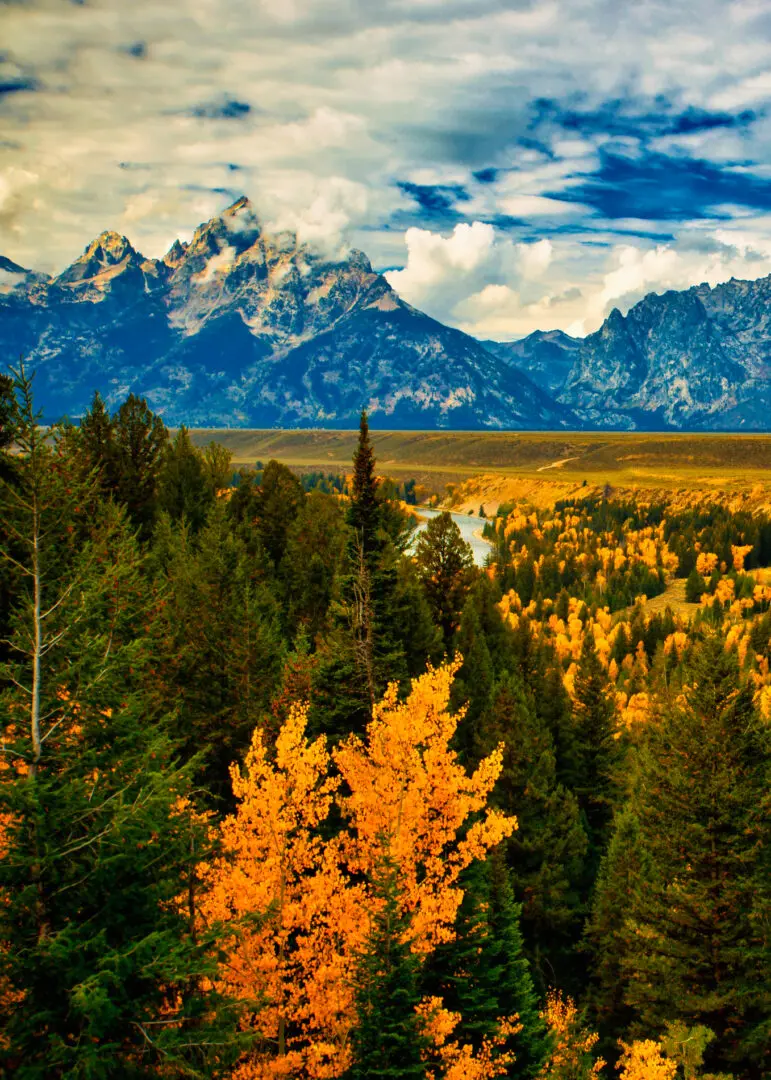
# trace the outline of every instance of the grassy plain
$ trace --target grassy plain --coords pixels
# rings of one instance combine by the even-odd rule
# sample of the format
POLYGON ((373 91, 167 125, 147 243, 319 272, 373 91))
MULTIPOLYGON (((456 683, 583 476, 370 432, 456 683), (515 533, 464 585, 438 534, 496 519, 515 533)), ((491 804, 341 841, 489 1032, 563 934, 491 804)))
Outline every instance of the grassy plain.
MULTIPOLYGON (((520 497, 549 502, 585 485, 593 488, 608 484, 615 488, 745 490, 760 487, 771 494, 771 435, 583 432, 468 432, 372 431, 372 437, 380 472, 399 478, 415 477, 428 491, 443 494, 448 483, 460 485, 454 504, 476 509, 482 500, 488 512, 503 500, 520 497)), ((294 430, 200 429, 190 433, 199 445, 214 440, 230 448, 237 466, 275 458, 299 470, 349 471, 358 435, 357 431, 294 430)))

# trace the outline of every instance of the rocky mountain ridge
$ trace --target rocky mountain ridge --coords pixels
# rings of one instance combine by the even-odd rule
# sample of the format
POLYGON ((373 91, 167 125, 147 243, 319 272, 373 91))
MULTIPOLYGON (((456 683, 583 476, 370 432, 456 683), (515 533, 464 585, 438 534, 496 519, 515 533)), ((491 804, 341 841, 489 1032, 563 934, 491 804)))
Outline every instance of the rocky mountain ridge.
POLYGON ((623 315, 615 308, 600 329, 582 341, 575 363, 557 399, 574 409, 589 426, 645 429, 764 430, 771 428, 771 275, 754 281, 732 280, 712 287, 705 283, 683 290, 648 295, 623 315))
POLYGON ((161 259, 146 259, 127 238, 109 230, 92 241, 76 261, 56 277, 45 277, 0 256, 0 346, 9 361, 23 354, 37 373, 37 396, 46 416, 82 414, 95 388, 114 406, 130 391, 143 394, 168 423, 194 426, 305 427, 352 427, 365 407, 375 427, 481 429, 614 428, 648 430, 771 430, 771 277, 648 295, 623 315, 615 308, 597 332, 580 341, 559 331, 536 332, 517 342, 480 341, 440 323, 402 301, 361 251, 331 260, 299 243, 293 233, 267 234, 244 197, 197 229, 188 244, 177 240, 161 259))
POLYGON ((549 331, 536 331, 522 339, 506 342, 484 340, 481 344, 498 358, 524 371, 543 391, 557 397, 562 391, 574 366, 577 354, 581 346, 581 340, 570 336, 559 330, 549 331))
POLYGON ((712 287, 705 283, 683 290, 648 294, 624 315, 614 308, 598 331, 580 340, 558 331, 536 332, 515 342, 483 342, 501 361, 518 366, 543 390, 574 411, 583 426, 601 429, 755 431, 771 430, 771 276, 749 281, 734 279, 712 287))
POLYGON ((10 359, 24 353, 35 370, 38 399, 46 414, 82 414, 95 388, 114 406, 130 391, 143 394, 168 423, 194 426, 307 427, 348 427, 356 425, 361 408, 368 408, 374 426, 400 428, 512 428, 576 426, 571 410, 554 402, 517 369, 500 363, 472 337, 440 324, 402 301, 360 251, 331 261, 301 245, 293 234, 266 235, 248 200, 242 197, 219 216, 199 226, 188 245, 177 240, 162 259, 145 259, 124 236, 106 231, 89 244, 81 256, 57 278, 42 278, 9 263, 0 277, 0 344, 10 359))

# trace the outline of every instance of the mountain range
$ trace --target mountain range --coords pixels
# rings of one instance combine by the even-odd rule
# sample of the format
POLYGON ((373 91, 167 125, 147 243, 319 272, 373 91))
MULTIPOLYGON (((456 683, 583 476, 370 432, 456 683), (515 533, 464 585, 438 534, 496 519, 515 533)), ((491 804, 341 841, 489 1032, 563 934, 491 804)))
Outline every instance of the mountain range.
POLYGON ((145 259, 124 236, 104 232, 59 276, 48 280, 5 260, 0 267, 0 348, 11 358, 24 354, 36 372, 36 396, 46 414, 82 414, 95 388, 114 406, 130 391, 142 394, 167 423, 203 427, 354 427, 364 406, 376 426, 398 428, 514 428, 575 426, 576 418, 514 366, 502 364, 474 338, 437 322, 401 300, 361 252, 352 251, 343 261, 329 261, 300 243, 292 233, 266 236, 248 200, 240 199, 219 216, 197 228, 189 245, 176 241, 162 260, 145 259))
POLYGON ((45 416, 81 415, 96 388, 113 407, 131 391, 143 395, 167 423, 203 427, 353 427, 365 406, 375 428, 536 429, 576 428, 762 430, 771 427, 771 277, 648 295, 624 316, 615 308, 597 332, 580 341, 558 331, 537 332, 517 342, 483 342, 436 321, 403 301, 360 251, 341 259, 329 259, 299 242, 293 233, 266 234, 248 200, 243 198, 196 230, 189 244, 176 241, 162 259, 147 259, 117 232, 101 233, 75 262, 55 278, 34 272, 0 256, 0 348, 11 362, 22 354, 36 374, 36 396, 45 416))

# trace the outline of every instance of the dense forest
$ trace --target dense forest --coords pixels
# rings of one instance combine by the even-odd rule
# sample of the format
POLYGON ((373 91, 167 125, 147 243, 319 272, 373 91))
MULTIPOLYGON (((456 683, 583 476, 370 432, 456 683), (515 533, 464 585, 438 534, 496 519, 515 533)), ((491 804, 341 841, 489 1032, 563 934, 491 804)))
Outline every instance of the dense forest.
POLYGON ((30 375, 21 367, 0 382, 0 1071, 19 1080, 166 1077, 433 1080, 762 1077, 771 1075, 771 580, 771 518, 744 494, 674 491, 670 497, 625 499, 592 488, 547 510, 507 505, 483 523, 492 547, 486 568, 477 568, 449 513, 439 514, 416 536, 416 486, 379 478, 365 415, 350 476, 299 476, 275 460, 237 471, 222 446, 196 447, 184 427, 173 433, 133 394, 111 415, 98 395, 79 424, 40 425, 30 375), (685 605, 651 604, 676 578, 687 579, 685 605))

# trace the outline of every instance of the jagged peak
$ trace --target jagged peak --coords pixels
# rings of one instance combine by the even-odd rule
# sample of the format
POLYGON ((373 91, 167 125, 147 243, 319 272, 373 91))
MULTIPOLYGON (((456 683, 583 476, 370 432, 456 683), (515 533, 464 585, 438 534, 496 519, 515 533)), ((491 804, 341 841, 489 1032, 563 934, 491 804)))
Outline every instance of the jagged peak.
POLYGON ((139 255, 127 237, 112 230, 105 230, 87 246, 81 259, 86 259, 103 254, 110 263, 119 262, 128 255, 139 255))
POLYGON ((82 255, 57 278, 56 282, 61 285, 72 285, 95 278, 108 271, 114 276, 114 268, 119 268, 122 263, 126 266, 139 266, 146 261, 125 236, 111 230, 106 230, 98 235, 85 249, 82 255))
POLYGON ((252 214, 254 213, 253 205, 246 195, 242 195, 222 212, 221 217, 232 217, 245 210, 252 214))
POLYGON ((162 262, 171 267, 175 266, 183 259, 188 247, 188 243, 175 239, 168 251, 163 257, 162 262))
POLYGON ((354 267, 361 270, 366 273, 374 273, 369 257, 364 252, 358 249, 351 249, 345 261, 354 267))

